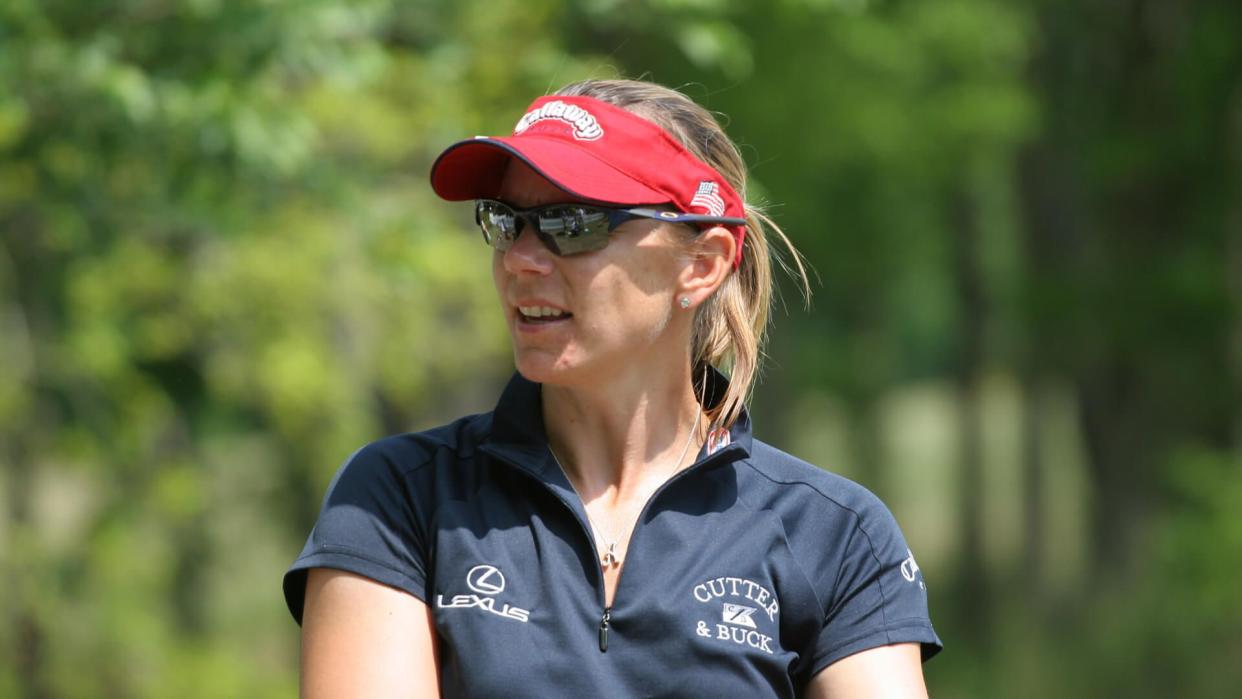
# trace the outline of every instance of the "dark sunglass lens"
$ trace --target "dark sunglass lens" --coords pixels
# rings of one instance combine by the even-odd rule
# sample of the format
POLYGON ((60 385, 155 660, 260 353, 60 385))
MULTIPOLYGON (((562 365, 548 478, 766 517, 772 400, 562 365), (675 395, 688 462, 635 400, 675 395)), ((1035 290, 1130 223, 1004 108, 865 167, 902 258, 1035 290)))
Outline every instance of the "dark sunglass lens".
POLYGON ((538 214, 540 232, 551 242, 550 246, 560 255, 569 255, 602 249, 607 245, 610 229, 608 212, 594 207, 584 206, 554 206, 541 209, 538 214))
POLYGON ((502 203, 491 201, 479 201, 476 208, 476 216, 486 242, 498 250, 504 251, 510 248, 519 235, 519 221, 513 210, 502 203))

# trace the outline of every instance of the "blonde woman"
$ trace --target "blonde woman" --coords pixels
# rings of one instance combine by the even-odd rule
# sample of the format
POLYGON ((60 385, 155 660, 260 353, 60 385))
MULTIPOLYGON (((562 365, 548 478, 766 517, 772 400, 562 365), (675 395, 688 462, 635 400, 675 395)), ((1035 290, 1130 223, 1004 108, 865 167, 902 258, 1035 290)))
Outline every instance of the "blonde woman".
POLYGON ((867 490, 753 439, 745 404, 757 370, 772 291, 768 234, 790 243, 770 221, 745 202, 746 170, 737 150, 709 113, 676 91, 643 81, 579 82, 535 101, 508 138, 475 138, 449 147, 432 166, 431 185, 445 200, 472 200, 484 239, 492 248, 493 278, 512 340, 517 371, 491 414, 469 416, 436 430, 382 439, 356 452, 336 475, 305 549, 285 577, 286 600, 302 627, 304 697, 580 697, 697 696, 924 697, 921 662, 941 647, 929 619, 923 579, 891 513, 867 490))

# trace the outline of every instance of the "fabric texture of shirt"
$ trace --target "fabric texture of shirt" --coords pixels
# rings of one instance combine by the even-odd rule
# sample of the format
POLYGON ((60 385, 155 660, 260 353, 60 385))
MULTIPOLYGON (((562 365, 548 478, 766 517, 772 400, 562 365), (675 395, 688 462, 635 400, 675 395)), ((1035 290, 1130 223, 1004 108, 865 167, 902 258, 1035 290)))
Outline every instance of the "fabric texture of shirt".
MULTIPOLYGON (((669 479, 649 500, 633 530, 611 608, 606 609, 598 554, 582 503, 549 450, 543 426, 539 386, 514 375, 494 412, 463 418, 442 428, 378 440, 352 455, 334 477, 303 552, 284 577, 284 594, 294 618, 301 622, 307 570, 317 567, 345 570, 410 593, 430 606, 439 640, 441 689, 445 696, 483 697, 798 696, 813 674, 843 657, 870 648, 902 642, 920 642, 926 660, 942 647, 929 619, 924 579, 892 514, 876 497, 861 486, 799 460, 751 437, 749 418, 743 413, 723 443, 704 446, 694 464, 669 479)), ((712 378, 714 393, 722 388, 723 377, 712 378)))

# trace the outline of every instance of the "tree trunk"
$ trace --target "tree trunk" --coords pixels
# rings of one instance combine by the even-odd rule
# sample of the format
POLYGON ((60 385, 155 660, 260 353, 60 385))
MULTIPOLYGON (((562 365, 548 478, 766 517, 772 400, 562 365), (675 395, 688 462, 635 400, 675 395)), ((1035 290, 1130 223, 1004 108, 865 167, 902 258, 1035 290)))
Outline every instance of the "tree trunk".
MULTIPOLYGON (((23 696, 38 699, 52 696, 43 678, 44 654, 46 635, 35 612, 27 598, 29 591, 28 586, 19 585, 14 589, 8 590, 6 595, 12 605, 11 627, 14 631, 12 665, 18 688, 23 696)), ((10 540, 4 548, 17 558, 16 565, 21 566, 22 553, 30 551, 29 543, 24 541, 31 525, 28 507, 32 490, 32 475, 29 463, 16 445, 12 443, 5 451, 3 457, 8 465, 8 501, 5 506, 9 514, 9 521, 6 527, 10 540)))
POLYGON ((1027 598, 1038 605, 1045 599, 1043 563, 1046 521, 1045 517, 1043 427, 1044 405, 1042 390, 1039 380, 1027 371, 1022 378, 1021 472, 1022 492, 1022 544, 1021 575, 1027 598))
POLYGON ((962 541, 961 592, 970 609, 966 617, 969 634, 977 641, 986 641, 991 627, 991 603, 988 571, 986 567, 983 535, 986 525, 984 508, 981 385, 986 311, 984 288, 980 257, 980 230, 975 204, 967 192, 957 192, 953 202, 954 265, 961 323, 961 348, 955 374, 957 389, 961 469, 959 490, 962 541))
POLYGON ((1142 377, 1122 367, 1105 365, 1081 375, 1078 380, 1078 400, 1093 493, 1091 562, 1093 579, 1106 582, 1125 578, 1134 562, 1135 545, 1142 540, 1149 506, 1148 495, 1155 460, 1164 440, 1143 426, 1137 415, 1143 408, 1144 397, 1134 395, 1142 390, 1142 377))
POLYGON ((1232 319, 1231 354, 1233 409, 1233 446, 1237 458, 1242 460, 1242 175, 1242 90, 1238 90, 1232 102, 1231 117, 1227 122, 1232 125, 1228 162, 1234 175, 1230 210, 1227 216, 1227 225, 1232 234, 1227 241, 1228 249, 1227 277, 1231 298, 1232 319))
MULTIPOLYGON (((8 237, 0 248, 0 274, 11 275, 11 279, 0 279, 0 293, 11 297, 12 312, 0 306, 0 313, 16 312, 24 331, 4 337, 5 342, 25 342, 30 345, 24 352, 37 364, 40 358, 35 345, 37 334, 46 333, 54 321, 49 296, 39 281, 46 278, 38 234, 42 230, 33 214, 22 211, 0 222, 0 230, 26 232, 8 237)), ((9 552, 14 568, 30 573, 32 517, 29 504, 33 501, 34 471, 31 454, 39 452, 38 444, 31 435, 40 433, 30 423, 47 425, 41 418, 40 394, 37 385, 38 370, 36 365, 25 378, 28 394, 19 419, 3 427, 4 433, 0 442, 0 464, 6 468, 7 501, 0 505, 0 514, 7 513, 8 521, 3 528, 10 541, 0 543, 0 550, 9 552)), ((10 584, 3 589, 13 616, 3 621, 13 628, 11 666, 21 696, 39 699, 53 695, 45 679, 45 650, 48 639, 31 599, 32 585, 10 584)))
POLYGON ((1231 242, 1229 271, 1232 289, 1233 329, 1232 336, 1232 367, 1233 393, 1235 397, 1233 437, 1234 449, 1238 458, 1242 460, 1242 210, 1235 215, 1234 235, 1231 242))

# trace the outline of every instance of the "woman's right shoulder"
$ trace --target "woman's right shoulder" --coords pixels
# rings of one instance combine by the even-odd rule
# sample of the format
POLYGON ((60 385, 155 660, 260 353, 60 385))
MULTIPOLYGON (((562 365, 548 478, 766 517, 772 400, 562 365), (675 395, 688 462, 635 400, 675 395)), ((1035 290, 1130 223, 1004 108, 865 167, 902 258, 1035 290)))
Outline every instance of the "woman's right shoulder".
POLYGON ((396 434, 377 439, 362 446, 348 457, 334 480, 338 480, 344 475, 360 472, 371 476, 379 472, 409 475, 436 464, 453 467, 474 460, 479 445, 490 432, 492 413, 483 413, 463 417, 441 426, 422 431, 396 434))
POLYGON ((473 415, 433 429, 390 436, 372 442, 355 451, 337 470, 324 496, 321 510, 302 552, 286 574, 283 586, 290 611, 300 621, 308 569, 319 568, 341 569, 404 591, 426 601, 426 572, 430 564, 431 532, 438 509, 446 501, 465 499, 481 479, 476 475, 485 470, 474 467, 477 446, 490 431, 490 415, 473 415))

